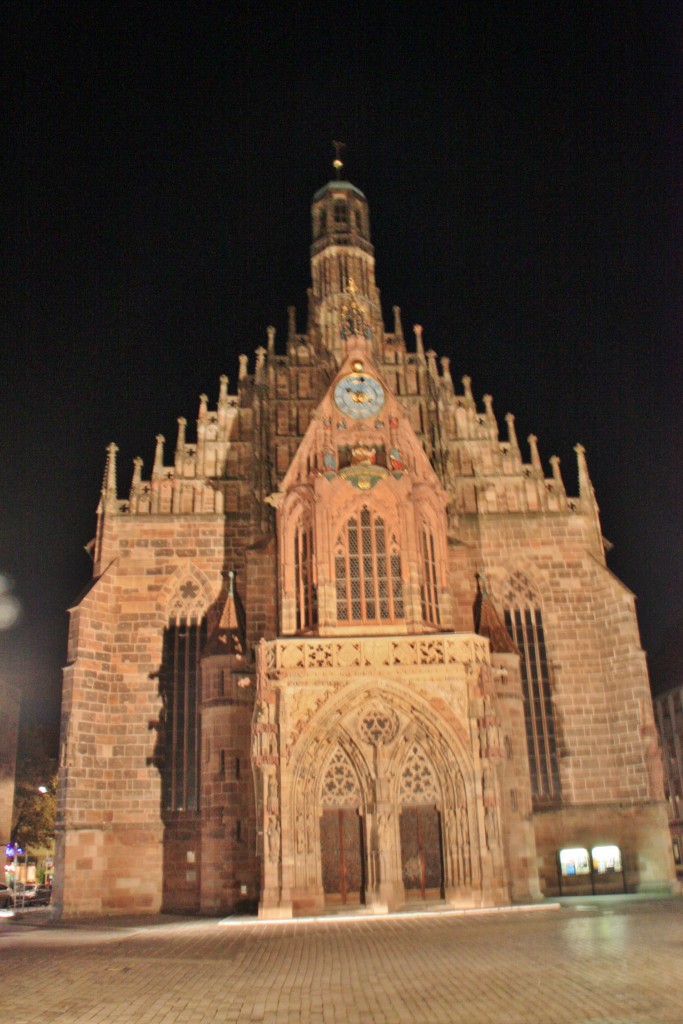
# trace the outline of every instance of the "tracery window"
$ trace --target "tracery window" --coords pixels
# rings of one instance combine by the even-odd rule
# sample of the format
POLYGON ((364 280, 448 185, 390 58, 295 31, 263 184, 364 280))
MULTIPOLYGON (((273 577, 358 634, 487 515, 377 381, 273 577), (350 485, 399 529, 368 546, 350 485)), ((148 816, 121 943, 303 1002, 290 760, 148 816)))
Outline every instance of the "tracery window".
POLYGON ((360 789, 357 776, 351 765, 347 756, 341 747, 337 746, 329 763, 323 779, 321 801, 323 807, 331 807, 358 806, 360 802, 360 789))
POLYGON ((189 617, 173 620, 164 631, 160 686, 165 709, 163 775, 162 795, 164 809, 175 811, 197 811, 199 807, 199 765, 200 746, 198 706, 199 702, 199 661, 207 636, 206 619, 189 617))
POLYGON ((421 747, 416 743, 411 746, 401 771, 400 786, 400 799, 403 804, 413 805, 423 803, 434 804, 439 802, 439 793, 433 769, 421 747))
POLYGON ((441 624, 439 598, 436 551, 433 533, 424 525, 421 532, 422 566, 421 605, 423 621, 437 626, 441 624))
POLYGON ((317 625, 318 618, 317 599, 317 589, 315 585, 313 535, 312 525, 309 520, 301 520, 295 535, 295 550, 294 555, 296 602, 296 620, 297 630, 304 630, 309 629, 317 625))
POLYGON ((542 616, 530 583, 522 573, 516 573, 511 579, 506 597, 505 620, 507 630, 521 653, 521 674, 524 700, 525 722, 533 800, 539 804, 557 802, 561 797, 556 733, 550 676, 542 616))
POLYGON ((365 506, 358 516, 351 517, 340 532, 335 547, 335 566, 337 617, 338 622, 393 622, 404 618, 403 590, 400 552, 397 538, 392 532, 388 535, 384 520, 365 506))

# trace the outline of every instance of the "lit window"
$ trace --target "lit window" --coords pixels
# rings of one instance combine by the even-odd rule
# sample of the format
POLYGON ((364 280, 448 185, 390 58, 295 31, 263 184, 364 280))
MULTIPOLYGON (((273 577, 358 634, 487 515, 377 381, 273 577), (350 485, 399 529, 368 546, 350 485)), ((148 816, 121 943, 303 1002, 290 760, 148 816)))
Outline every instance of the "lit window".
POLYGON ((337 539, 335 554, 335 566, 337 609, 337 619, 341 622, 390 622, 404 618, 401 562, 397 539, 392 536, 388 545, 384 520, 365 507, 358 517, 350 517, 337 539))
POLYGON ((590 863, 587 849, 583 848, 569 848, 560 850, 559 855, 561 874, 565 877, 590 874, 590 863))
POLYGON ((594 847, 591 852, 594 872, 598 875, 613 874, 622 872, 622 862, 620 848, 614 845, 594 847))

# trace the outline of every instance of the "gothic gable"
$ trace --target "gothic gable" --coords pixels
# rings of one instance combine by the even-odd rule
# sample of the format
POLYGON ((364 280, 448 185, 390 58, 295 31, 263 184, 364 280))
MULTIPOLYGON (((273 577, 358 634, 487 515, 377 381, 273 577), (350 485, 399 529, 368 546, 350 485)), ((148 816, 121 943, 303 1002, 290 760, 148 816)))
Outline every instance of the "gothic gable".
POLYGON ((402 407, 386 385, 371 356, 369 339, 356 332, 346 339, 347 356, 319 404, 277 493, 269 499, 278 511, 279 562, 283 632, 329 632, 338 627, 360 629, 371 624, 388 629, 442 628, 448 617, 446 531, 446 495, 402 407), (407 568, 412 563, 420 566, 420 581, 407 568))

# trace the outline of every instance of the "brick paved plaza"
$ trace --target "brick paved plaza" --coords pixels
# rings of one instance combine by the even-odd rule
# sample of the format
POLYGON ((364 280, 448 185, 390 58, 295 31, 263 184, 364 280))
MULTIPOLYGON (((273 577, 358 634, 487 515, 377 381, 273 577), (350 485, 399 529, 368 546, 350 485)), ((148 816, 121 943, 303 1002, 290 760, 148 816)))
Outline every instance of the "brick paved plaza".
POLYGON ((336 1022, 504 1024, 678 1024, 683 1018, 683 899, 641 900, 608 897, 540 911, 342 920, 270 924, 164 919, 145 924, 129 921, 56 926, 37 910, 15 921, 1 921, 0 1020, 4 1024, 209 1024, 215 1022, 336 1022))

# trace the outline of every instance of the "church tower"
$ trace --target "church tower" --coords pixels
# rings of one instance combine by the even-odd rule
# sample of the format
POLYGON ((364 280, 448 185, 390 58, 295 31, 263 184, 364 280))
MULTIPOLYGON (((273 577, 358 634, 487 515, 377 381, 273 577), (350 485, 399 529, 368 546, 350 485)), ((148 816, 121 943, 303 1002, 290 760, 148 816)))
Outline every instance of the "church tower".
POLYGON ((342 163, 338 156, 335 161, 336 177, 316 192, 312 202, 311 288, 309 294, 309 335, 314 347, 334 354, 337 362, 341 361, 342 353, 338 326, 349 289, 355 290, 363 300, 371 333, 376 343, 381 343, 383 328, 379 292, 376 285, 374 250, 371 243, 369 209, 365 196, 356 186, 341 178, 342 163))

